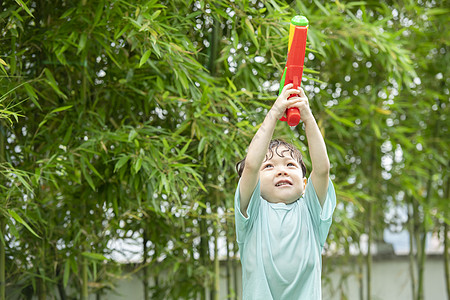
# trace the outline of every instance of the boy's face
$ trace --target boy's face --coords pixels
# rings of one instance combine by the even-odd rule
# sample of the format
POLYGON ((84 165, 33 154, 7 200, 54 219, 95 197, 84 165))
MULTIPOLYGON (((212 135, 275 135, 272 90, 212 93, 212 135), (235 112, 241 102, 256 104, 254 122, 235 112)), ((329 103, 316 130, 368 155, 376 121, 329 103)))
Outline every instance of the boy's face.
MULTIPOLYGON (((306 185, 306 178, 303 178, 303 173, 300 164, 289 154, 289 150, 285 147, 280 147, 278 151, 274 151, 272 158, 263 162, 260 170, 261 196, 269 202, 276 203, 283 203, 288 204, 294 202, 303 194, 304 188, 306 185), (280 157, 276 152, 281 153, 285 157, 280 157)), ((268 153, 268 157, 270 157, 270 153, 268 153)))

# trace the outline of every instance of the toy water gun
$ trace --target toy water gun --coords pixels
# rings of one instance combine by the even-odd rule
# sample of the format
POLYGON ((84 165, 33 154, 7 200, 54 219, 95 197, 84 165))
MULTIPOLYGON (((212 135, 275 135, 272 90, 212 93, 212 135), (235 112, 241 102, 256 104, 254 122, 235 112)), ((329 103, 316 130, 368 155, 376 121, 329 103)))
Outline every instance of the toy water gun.
MULTIPOLYGON (((301 85, 304 63, 308 25, 308 19, 303 16, 296 16, 292 18, 290 25, 288 52, 286 65, 281 79, 279 93, 280 94, 285 85, 293 83, 293 89, 299 88, 301 85)), ((299 124, 300 120, 300 113, 298 108, 288 108, 286 111, 286 117, 283 117, 279 120, 287 122, 289 126, 295 126, 299 124)), ((296 95, 291 95, 290 98, 296 95)))

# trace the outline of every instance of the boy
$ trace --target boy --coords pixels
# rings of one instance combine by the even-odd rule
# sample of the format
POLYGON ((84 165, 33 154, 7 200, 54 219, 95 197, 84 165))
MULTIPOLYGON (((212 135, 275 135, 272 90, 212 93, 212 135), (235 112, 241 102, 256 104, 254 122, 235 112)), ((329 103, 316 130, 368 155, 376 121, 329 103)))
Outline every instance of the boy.
POLYGON ((332 220, 332 216, 336 203, 334 188, 329 177, 330 164, 327 155, 325 143, 309 107, 309 102, 302 89, 292 89, 293 84, 288 84, 283 89, 252 140, 246 156, 236 167, 240 177, 235 196, 235 215, 237 236, 243 272, 243 299, 321 300, 321 254, 332 220), (277 120, 281 118, 286 110, 291 107, 297 107, 300 111, 308 142, 312 165, 312 169, 308 182, 306 178, 306 172, 300 152, 293 145, 277 140, 271 141, 277 120), (289 95, 299 95, 289 99, 289 95))

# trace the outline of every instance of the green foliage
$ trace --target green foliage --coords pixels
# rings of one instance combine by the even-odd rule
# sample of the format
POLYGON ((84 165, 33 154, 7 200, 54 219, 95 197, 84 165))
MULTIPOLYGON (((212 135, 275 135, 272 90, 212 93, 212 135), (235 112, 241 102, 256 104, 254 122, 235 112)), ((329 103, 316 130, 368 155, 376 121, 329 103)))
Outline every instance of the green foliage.
MULTIPOLYGON (((158 285, 149 288, 154 298, 193 298, 213 286, 216 274, 210 260, 218 258, 210 245, 217 236, 229 236, 229 256, 237 256, 237 246, 233 241, 233 198, 237 180, 233 164, 244 156, 246 147, 274 100, 286 57, 289 19, 296 14, 305 14, 310 21, 304 87, 327 144, 339 202, 328 244, 330 254, 349 254, 350 246, 359 248, 360 236, 373 228, 375 240, 381 240, 384 229, 401 230, 407 227, 401 215, 415 204, 423 212, 419 221, 425 231, 440 231, 444 222, 449 223, 448 202, 443 196, 448 180, 448 129, 445 125, 449 108, 448 83, 449 73, 448 10, 442 1, 420 4, 409 1, 294 1, 290 4, 280 1, 61 1, 10 1, 0 6, 1 42, 0 54, 1 188, 0 213, 3 219, 1 244, 5 247, 7 289, 19 297, 51 297, 56 290, 60 295, 86 299, 89 292, 101 294, 113 288, 123 271, 113 242, 123 240, 134 241, 144 262, 134 270, 147 269, 158 285)), ((291 131, 281 122, 277 128, 278 135, 308 151, 301 125, 291 131)))

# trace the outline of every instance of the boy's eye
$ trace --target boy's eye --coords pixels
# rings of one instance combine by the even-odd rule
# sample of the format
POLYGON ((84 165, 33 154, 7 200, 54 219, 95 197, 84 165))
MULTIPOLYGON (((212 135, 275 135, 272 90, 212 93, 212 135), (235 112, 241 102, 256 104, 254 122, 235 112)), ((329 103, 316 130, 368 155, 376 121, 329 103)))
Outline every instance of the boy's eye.
POLYGON ((288 163, 287 165, 288 167, 291 166, 295 167, 296 165, 292 163, 288 163))
POLYGON ((265 165, 264 165, 263 169, 265 169, 273 167, 273 165, 271 164, 267 164, 265 165))

